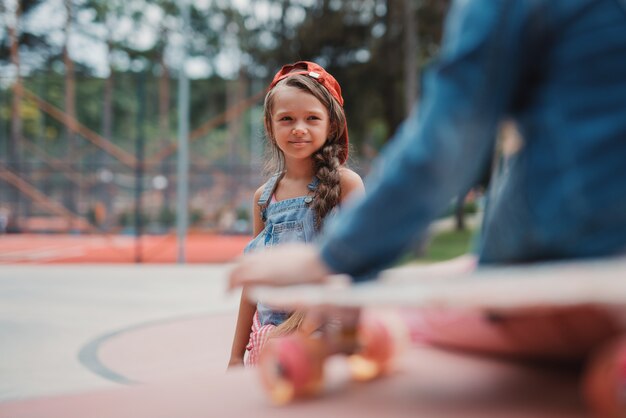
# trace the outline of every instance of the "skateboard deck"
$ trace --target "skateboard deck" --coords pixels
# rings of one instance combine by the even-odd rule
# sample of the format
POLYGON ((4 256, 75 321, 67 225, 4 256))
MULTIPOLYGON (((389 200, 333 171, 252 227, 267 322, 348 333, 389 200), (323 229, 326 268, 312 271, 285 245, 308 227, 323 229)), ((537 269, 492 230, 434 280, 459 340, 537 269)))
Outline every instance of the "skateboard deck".
MULTIPOLYGON (((424 320, 416 328, 426 337, 423 341, 471 354, 507 356, 519 361, 540 360, 556 364, 568 362, 586 363, 585 370, 581 377, 582 398, 596 417, 613 418, 626 416, 626 401, 622 396, 626 387, 626 257, 601 260, 534 264, 522 266, 483 268, 470 273, 439 272, 431 267, 414 266, 384 271, 376 281, 353 285, 344 277, 336 277, 323 284, 273 288, 263 287, 252 289, 250 295, 268 305, 293 309, 310 309, 314 312, 330 313, 365 308, 365 312, 383 308, 408 308, 424 320), (456 321, 441 321, 441 313, 452 313, 456 321)), ((306 358, 318 360, 325 358, 322 350, 304 355, 304 348, 291 349, 276 342, 272 347, 268 356, 269 371, 261 370, 261 375, 271 376, 264 381, 271 398, 286 384, 288 388, 298 387, 298 375, 307 375, 306 358), (298 354, 298 361, 290 361, 298 354)), ((376 340, 393 340, 388 336, 376 340)), ((358 335, 354 334, 359 347, 358 335)))
POLYGON ((382 272, 378 280, 350 286, 348 278, 337 276, 325 285, 301 285, 286 287, 255 287, 250 293, 251 297, 267 304, 293 308, 330 305, 346 307, 411 307, 503 309, 588 305, 601 305, 609 307, 620 307, 626 305, 626 257, 589 261, 542 263, 521 266, 481 268, 469 273, 439 272, 431 266, 414 266, 392 269, 382 272))

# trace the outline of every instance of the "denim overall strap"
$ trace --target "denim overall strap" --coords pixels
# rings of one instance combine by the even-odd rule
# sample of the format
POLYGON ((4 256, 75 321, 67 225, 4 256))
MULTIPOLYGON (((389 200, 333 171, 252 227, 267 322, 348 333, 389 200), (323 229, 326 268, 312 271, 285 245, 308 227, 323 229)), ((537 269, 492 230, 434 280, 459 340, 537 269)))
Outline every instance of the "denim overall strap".
POLYGON ((257 203, 260 207, 262 220, 264 223, 266 220, 266 209, 280 179, 284 174, 284 172, 280 172, 275 174, 269 178, 261 195, 257 203))
POLYGON ((318 177, 316 176, 314 176, 312 181, 307 186, 310 191, 314 191, 316 190, 319 183, 320 182, 318 177))

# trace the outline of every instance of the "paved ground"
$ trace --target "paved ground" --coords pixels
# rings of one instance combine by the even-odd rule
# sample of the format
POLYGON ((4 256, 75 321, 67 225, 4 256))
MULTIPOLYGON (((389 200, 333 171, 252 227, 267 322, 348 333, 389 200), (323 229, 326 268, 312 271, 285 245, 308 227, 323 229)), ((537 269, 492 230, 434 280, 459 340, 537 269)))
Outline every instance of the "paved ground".
POLYGON ((0 272, 0 401, 14 400, 85 391, 167 379, 200 369, 224 370, 228 359, 239 294, 225 294, 225 275, 229 265, 202 266, 198 265, 2 265, 0 272))

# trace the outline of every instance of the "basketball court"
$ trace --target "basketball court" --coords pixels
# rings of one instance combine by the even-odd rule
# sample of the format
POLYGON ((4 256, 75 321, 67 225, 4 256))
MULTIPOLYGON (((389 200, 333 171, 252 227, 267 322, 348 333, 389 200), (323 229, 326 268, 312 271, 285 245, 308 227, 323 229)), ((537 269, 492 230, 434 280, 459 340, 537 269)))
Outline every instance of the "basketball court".
POLYGON ((239 417, 248 415, 262 417, 443 417, 585 417, 586 413, 580 397, 576 370, 531 367, 503 360, 445 351, 414 345, 400 358, 395 374, 368 383, 351 381, 343 357, 332 358, 327 368, 327 380, 320 396, 280 407, 271 404, 264 393, 255 370, 226 370, 236 317, 239 295, 225 293, 228 265, 125 265, 103 264, 45 265, 7 264, 0 269, 0 371, 0 418, 51 418, 96 417, 108 418, 239 417))
POLYGON ((4 411, 8 401, 26 400, 111 388, 123 388, 196 372, 223 372, 227 364, 239 295, 225 293, 225 278, 229 265, 149 265, 78 264, 74 265, 5 265, 0 268, 0 355, 0 411, 4 411))

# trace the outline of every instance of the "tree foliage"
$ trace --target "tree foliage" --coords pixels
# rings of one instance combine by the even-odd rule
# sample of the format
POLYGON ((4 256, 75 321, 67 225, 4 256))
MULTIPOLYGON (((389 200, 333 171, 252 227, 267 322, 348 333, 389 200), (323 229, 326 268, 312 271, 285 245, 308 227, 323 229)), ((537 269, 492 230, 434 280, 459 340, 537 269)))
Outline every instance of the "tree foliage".
MULTIPOLYGON (((223 110, 230 80, 238 77, 253 81, 249 94, 267 83, 270 76, 283 64, 303 59, 317 61, 333 73, 342 85, 352 140, 358 150, 368 146, 378 147, 390 136, 407 113, 404 103, 406 75, 402 64, 406 54, 413 54, 420 69, 437 53, 443 18, 450 0, 249 0, 247 7, 236 7, 237 2, 212 0, 192 4, 189 53, 195 64, 203 63, 205 74, 192 91, 192 123, 198 124, 223 110), (416 50, 406 50, 404 16, 407 2, 412 5, 415 21, 416 50)), ((78 106, 79 119, 84 120, 96 130, 115 133, 116 128, 104 125, 125 126, 124 118, 135 99, 135 89, 126 87, 134 72, 141 71, 162 82, 149 81, 148 104, 158 116, 147 122, 155 124, 161 139, 175 135, 175 78, 181 66, 179 53, 181 24, 179 3, 172 0, 74 0, 78 16, 73 35, 106 46, 107 71, 95 68, 85 61, 76 60, 77 99, 93 97, 95 84, 100 85, 101 106, 78 106), (112 109, 107 123, 99 122, 109 101, 112 109), (107 84, 97 80, 114 76, 121 81, 107 84), (107 88, 115 90, 112 98, 101 92, 107 88), (87 79, 94 79, 89 83, 81 83, 87 79)), ((23 75, 42 88, 35 78, 51 80, 63 73, 62 46, 54 42, 52 36, 27 30, 26 24, 20 34, 20 53, 39 54, 41 66, 23 75)), ((2 31, 0 42, 0 66, 10 64, 8 36, 2 31)), ((24 20, 47 0, 20 1, 24 20)), ((42 93, 53 101, 54 91, 42 93)), ((46 89, 58 88, 55 80, 46 89)), ((63 108, 63 101, 54 103, 63 108)), ((419 74, 407 75, 418 79, 419 74)))
POLYGON ((311 2, 292 0, 270 1, 276 11, 269 19, 260 19, 256 10, 252 8, 241 13, 240 36, 241 48, 250 60, 246 67, 252 76, 260 74, 269 75, 285 63, 303 59, 316 61, 325 66, 341 83, 346 103, 350 130, 356 144, 371 143, 375 146, 380 145, 381 139, 386 139, 406 116, 406 110, 403 105, 404 92, 403 58, 405 54, 415 54, 422 67, 438 51, 442 22, 448 4, 448 0, 425 0, 414 2, 414 10, 417 27, 418 51, 407 51, 403 45, 404 30, 403 23, 403 2, 413 0, 352 0, 344 1, 322 0, 311 2))

